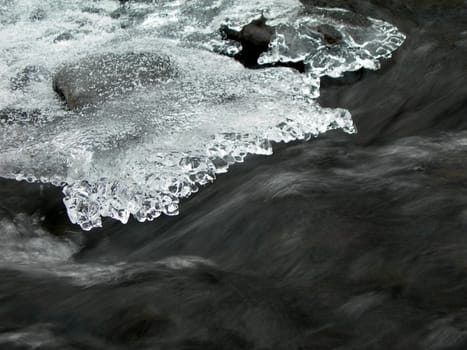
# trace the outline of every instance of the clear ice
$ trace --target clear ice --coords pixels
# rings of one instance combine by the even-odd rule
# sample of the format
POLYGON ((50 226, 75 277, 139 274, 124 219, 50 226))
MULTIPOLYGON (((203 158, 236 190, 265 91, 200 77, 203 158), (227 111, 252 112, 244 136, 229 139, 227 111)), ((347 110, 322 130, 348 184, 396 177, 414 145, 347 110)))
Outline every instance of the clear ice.
POLYGON ((117 1, 31 0, 0 0, 0 110, 17 109, 28 113, 12 113, 12 118, 0 118, 0 176, 33 182, 38 181, 63 187, 64 201, 71 221, 88 230, 102 225, 102 217, 110 217, 126 223, 132 215, 139 221, 152 220, 163 214, 174 215, 178 214, 179 201, 215 179, 216 174, 226 172, 229 166, 243 161, 247 154, 272 154, 271 142, 306 140, 332 129, 356 132, 350 114, 347 110, 321 108, 318 103, 320 76, 336 77, 359 68, 378 69, 381 59, 389 58, 406 38, 393 26, 377 19, 368 19, 368 26, 336 20, 336 9, 322 10, 317 14, 306 14, 300 2, 292 0, 248 1, 221 0, 165 1, 128 4, 119 16, 112 15, 119 7, 117 1), (107 98, 94 110, 68 111, 51 88, 53 75, 64 64, 78 62, 82 57, 110 53, 151 52, 168 56, 178 69, 177 77, 157 86, 136 89, 122 98, 107 98), (303 75, 289 68, 246 69, 233 59, 219 53, 232 55, 240 49, 238 43, 222 41, 218 29, 223 23, 237 29, 259 16, 262 10, 277 29, 269 50, 260 57, 259 64, 304 61, 306 70, 303 75), (331 24, 342 33, 343 41, 337 45, 325 45, 312 29, 319 24, 331 24), (23 88, 16 89, 11 87, 26 68, 35 73, 23 88), (70 40, 56 41, 63 32, 71 35, 70 40))

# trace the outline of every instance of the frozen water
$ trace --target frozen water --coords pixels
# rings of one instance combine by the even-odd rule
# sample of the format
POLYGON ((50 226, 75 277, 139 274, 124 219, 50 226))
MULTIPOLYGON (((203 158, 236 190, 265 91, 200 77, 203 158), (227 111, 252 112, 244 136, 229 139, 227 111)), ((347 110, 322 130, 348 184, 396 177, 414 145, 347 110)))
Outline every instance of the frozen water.
POLYGON ((32 0, 0 1, 0 155, 0 176, 22 180, 47 182, 62 187, 70 220, 86 230, 101 225, 101 217, 111 217, 126 223, 131 215, 140 221, 153 220, 162 214, 177 215, 179 201, 214 179, 217 173, 225 172, 231 164, 241 162, 247 154, 272 154, 271 141, 288 141, 308 138, 338 127, 348 132, 355 132, 350 115, 346 110, 321 108, 315 100, 319 93, 319 77, 324 75, 337 76, 348 70, 379 68, 379 59, 386 58, 404 41, 404 36, 389 24, 371 18, 368 26, 338 21, 332 12, 342 10, 326 10, 314 15, 304 13, 298 0, 252 1, 159 1, 152 3, 135 3, 119 8, 117 1, 98 1, 49 0, 38 3, 32 0), (139 88, 117 98, 106 97, 92 109, 67 111, 52 89, 52 77, 62 66, 89 56, 130 52, 152 53, 169 57, 177 71, 177 76, 156 86, 139 88), (218 30, 223 23, 238 29, 260 15, 261 9, 278 29, 268 52, 260 57, 259 63, 303 60, 306 64, 306 75, 288 68, 246 69, 234 60, 218 53, 233 54, 239 49, 238 44, 221 40, 218 30), (331 24, 343 34, 343 42, 333 46, 322 44, 313 28, 322 23, 331 24), (2 118, 1 112, 9 109, 24 111, 10 118, 2 118))

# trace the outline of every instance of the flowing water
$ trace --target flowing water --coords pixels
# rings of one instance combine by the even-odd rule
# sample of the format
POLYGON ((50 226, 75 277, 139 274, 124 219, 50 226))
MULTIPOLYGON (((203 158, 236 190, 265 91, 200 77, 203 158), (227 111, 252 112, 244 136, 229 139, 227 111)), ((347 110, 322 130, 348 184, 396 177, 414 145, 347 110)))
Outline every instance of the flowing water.
POLYGON ((467 345, 467 187, 467 136, 465 131, 467 110, 467 3, 454 0, 446 5, 428 1, 237 1, 119 1, 0 0, 0 349, 465 349, 467 345), (97 62, 105 62, 101 70, 123 72, 123 78, 105 82, 113 86, 86 107, 69 110, 53 88, 53 80, 64 67, 83 67, 86 77, 97 62), (249 70, 232 58, 241 48, 238 43, 222 40, 218 30, 222 24, 238 29, 263 13, 276 30, 269 48, 258 61, 269 68, 249 70), (151 62, 161 62, 169 77, 147 84, 143 79, 129 86, 126 77, 135 77, 131 61, 114 69, 113 58, 135 56, 151 62), (319 24, 331 25, 343 35, 338 45, 327 45, 315 30, 319 24), (270 64, 304 61, 305 72, 270 64))

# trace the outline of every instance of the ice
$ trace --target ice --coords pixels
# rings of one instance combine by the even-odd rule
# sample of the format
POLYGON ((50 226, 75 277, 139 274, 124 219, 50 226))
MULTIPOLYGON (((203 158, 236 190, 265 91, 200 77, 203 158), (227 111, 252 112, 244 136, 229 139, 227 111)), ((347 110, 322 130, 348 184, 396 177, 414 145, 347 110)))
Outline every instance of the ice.
POLYGON ((388 58, 405 38, 393 25, 374 19, 365 25, 336 20, 336 10, 320 10, 319 14, 305 13, 299 2, 294 0, 248 1, 219 0, 167 1, 127 4, 119 9, 117 1, 94 1, 50 0, 38 2, 31 0, 0 0, 0 176, 20 180, 47 182, 63 187, 64 201, 71 221, 86 230, 102 225, 102 217, 110 217, 126 223, 131 216, 140 221, 152 220, 162 215, 178 215, 180 201, 215 179, 217 174, 226 172, 231 164, 242 162, 248 154, 272 155, 271 142, 306 140, 332 129, 356 132, 350 115, 347 110, 322 108, 316 102, 319 92, 319 80, 322 75, 340 76, 343 72, 362 68, 377 69, 381 59, 388 58), (144 87, 114 98, 105 97, 92 109, 69 111, 51 88, 53 75, 63 66, 87 57, 131 52, 162 55, 170 58, 177 70, 177 77, 157 85, 144 87), (306 75, 289 68, 271 68, 250 71, 231 58, 221 54, 233 54, 240 49, 238 44, 221 39, 218 29, 223 23, 238 29, 263 12, 278 29, 268 52, 259 57, 261 64, 302 60, 306 63, 306 75), (330 24, 341 32, 344 40, 336 45, 325 45, 314 29, 319 24, 330 24), (25 72, 40 72, 24 84, 21 76, 25 72), (18 110, 12 117, 1 117, 6 108, 18 110), (70 33, 68 40, 54 41, 62 33, 70 33))

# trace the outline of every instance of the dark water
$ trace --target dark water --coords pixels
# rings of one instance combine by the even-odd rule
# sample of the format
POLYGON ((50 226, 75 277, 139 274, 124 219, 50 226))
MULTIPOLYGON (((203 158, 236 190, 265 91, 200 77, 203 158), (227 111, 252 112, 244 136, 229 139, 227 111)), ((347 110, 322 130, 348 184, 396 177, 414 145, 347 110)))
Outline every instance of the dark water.
POLYGON ((462 1, 302 1, 311 4, 346 7, 361 14, 381 18, 398 26, 408 37, 402 48, 377 72, 358 71, 339 80, 324 79, 320 103, 326 106, 349 108, 360 132, 354 136, 333 132, 306 143, 277 145, 273 157, 252 157, 183 203, 180 216, 161 218, 150 224, 105 222, 104 228, 85 233, 69 223, 58 188, 0 180, 0 219, 14 243, 1 261, 20 259, 26 249, 31 263, 9 267, 5 262, 0 270, 0 349, 432 349, 467 349, 467 4, 462 1))

